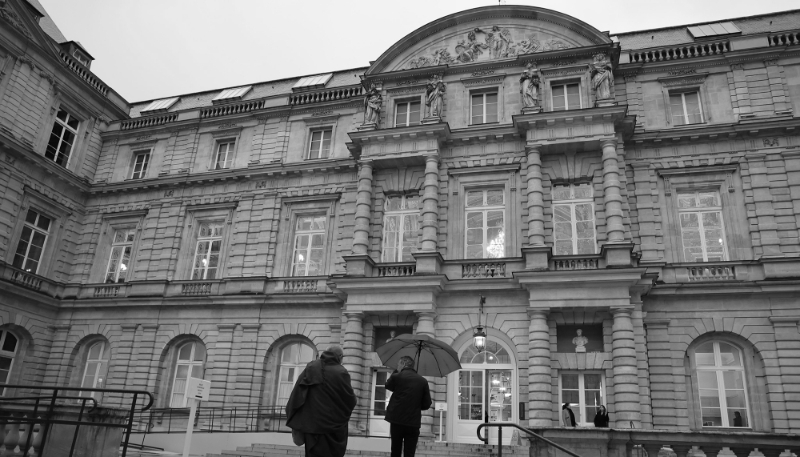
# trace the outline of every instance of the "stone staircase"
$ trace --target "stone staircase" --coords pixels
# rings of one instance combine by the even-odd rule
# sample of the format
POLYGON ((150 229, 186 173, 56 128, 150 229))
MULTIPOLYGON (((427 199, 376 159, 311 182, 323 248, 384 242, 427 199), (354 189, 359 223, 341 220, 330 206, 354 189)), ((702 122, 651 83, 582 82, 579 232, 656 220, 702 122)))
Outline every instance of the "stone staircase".
MULTIPOLYGON (((421 442, 417 445, 416 457, 492 457, 497 456, 497 445, 492 445, 421 442)), ((254 444, 248 447, 240 447, 233 451, 225 451, 220 454, 207 454, 206 457, 283 457, 304 456, 304 447, 263 444, 254 444)), ((506 457, 529 457, 529 446, 503 446, 502 455, 506 457)), ((383 452, 369 451, 348 451, 345 457, 389 457, 389 440, 386 440, 387 450, 383 452)))

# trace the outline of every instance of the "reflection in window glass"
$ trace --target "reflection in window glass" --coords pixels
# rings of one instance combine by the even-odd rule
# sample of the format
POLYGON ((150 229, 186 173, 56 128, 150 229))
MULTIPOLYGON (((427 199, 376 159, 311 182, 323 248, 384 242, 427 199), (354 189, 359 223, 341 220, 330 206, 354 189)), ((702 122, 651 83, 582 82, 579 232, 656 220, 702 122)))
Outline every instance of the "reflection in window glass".
POLYGON ((204 365, 206 354, 205 347, 201 342, 193 341, 184 344, 177 348, 176 355, 172 392, 170 407, 175 408, 182 408, 186 406, 186 401, 185 394, 187 381, 189 377, 198 378, 203 378, 204 370, 204 365))
POLYGON ((467 191, 466 200, 466 218, 465 243, 466 258, 498 258, 505 257, 505 231, 504 216, 505 212, 504 193, 503 189, 491 189, 487 190, 475 190, 467 191))
POLYGON ((724 427, 749 427, 749 419, 747 403, 747 393, 744 368, 742 363, 741 350, 725 342, 714 341, 699 345, 694 354, 697 382, 703 426, 724 427))
POLYGON ((285 406, 288 401, 290 395, 293 387, 297 380, 297 376, 301 373, 307 364, 315 358, 313 348, 306 344, 302 343, 294 343, 282 348, 279 377, 276 399, 276 406, 285 406))
POLYGON ((715 191, 698 191, 700 192, 682 193, 678 194, 678 208, 685 262, 698 262, 721 261, 727 260, 726 246, 721 203, 719 193, 715 191))
POLYGON ((552 192, 553 200, 553 228, 555 244, 555 255, 596 254, 596 236, 592 185, 588 183, 558 186, 553 186, 552 192))
POLYGON ((292 263, 292 276, 314 276, 323 274, 324 268, 323 263, 325 247, 326 229, 326 222, 327 218, 324 214, 315 216, 302 216, 297 218, 294 241, 294 245, 292 263))

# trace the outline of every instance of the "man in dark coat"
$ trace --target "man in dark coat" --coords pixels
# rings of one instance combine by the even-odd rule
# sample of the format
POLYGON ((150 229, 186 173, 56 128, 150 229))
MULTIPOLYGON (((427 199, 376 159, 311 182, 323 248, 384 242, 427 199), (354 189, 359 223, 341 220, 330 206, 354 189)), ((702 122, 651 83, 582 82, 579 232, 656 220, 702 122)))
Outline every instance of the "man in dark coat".
POLYGON ((310 362, 299 376, 286 406, 287 424, 293 431, 293 437, 298 445, 305 443, 306 456, 333 457, 343 457, 346 451, 348 435, 348 423, 352 412, 356 404, 356 400, 348 371, 341 364, 343 352, 340 346, 332 346, 323 352, 318 360, 310 362))
POLYGON ((385 420, 390 423, 391 449, 391 457, 400 457, 403 450, 403 457, 414 457, 421 426, 421 411, 429 409, 432 404, 428 382, 413 369, 414 360, 409 357, 403 357, 399 360, 397 368, 385 383, 386 389, 392 392, 389 404, 386 410, 385 420))

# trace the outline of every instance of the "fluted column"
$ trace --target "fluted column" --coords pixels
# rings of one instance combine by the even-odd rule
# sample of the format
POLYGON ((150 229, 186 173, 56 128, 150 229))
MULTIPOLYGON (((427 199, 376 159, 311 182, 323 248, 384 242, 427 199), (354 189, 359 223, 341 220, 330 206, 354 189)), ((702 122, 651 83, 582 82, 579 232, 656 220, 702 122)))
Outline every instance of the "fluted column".
POLYGON ((360 168, 359 172, 353 241, 352 254, 357 255, 364 255, 368 254, 368 245, 372 195, 372 162, 369 160, 360 161, 360 168))
POLYGON ((366 411, 369 407, 369 394, 365 395, 366 390, 363 387, 365 357, 364 350, 363 313, 359 312, 345 312, 346 322, 343 347, 344 356, 342 364, 348 371, 351 379, 351 384, 358 400, 355 410, 351 417, 351 430, 360 428, 364 420, 368 420, 368 415, 366 411))
POLYGON ((550 333, 549 326, 547 320, 550 309, 528 309, 529 319, 530 317, 529 332, 528 383, 529 387, 528 398, 528 418, 530 427, 545 426, 552 426, 552 411, 550 333))
POLYGON ((438 155, 428 155, 426 158, 424 189, 422 199, 422 251, 436 251, 438 246, 438 238, 439 176, 438 163, 439 159, 438 155))
POLYGON ((602 149, 603 173, 604 199, 604 208, 606 223, 607 243, 613 243, 624 242, 624 234, 622 204, 619 175, 619 168, 618 164, 615 140, 606 140, 601 143, 602 149))
POLYGON ((637 366, 633 324, 631 318, 632 308, 618 308, 610 310, 613 315, 612 338, 612 355, 614 390, 615 420, 617 428, 629 428, 631 420, 636 428, 641 428, 641 418, 637 366))
POLYGON ((537 147, 527 147, 527 168, 526 172, 527 184, 528 235, 528 241, 530 246, 541 246, 545 243, 544 220, 544 208, 540 153, 537 147))
MULTIPOLYGON (((416 334, 427 335, 431 337, 435 337, 435 324, 434 326, 435 313, 431 312, 417 312, 417 325, 416 334)), ((433 437, 434 410, 433 406, 429 409, 422 412, 420 434, 421 437, 433 437)), ((437 390, 434 382, 436 378, 432 377, 424 377, 428 382, 432 399, 437 398, 437 390)))

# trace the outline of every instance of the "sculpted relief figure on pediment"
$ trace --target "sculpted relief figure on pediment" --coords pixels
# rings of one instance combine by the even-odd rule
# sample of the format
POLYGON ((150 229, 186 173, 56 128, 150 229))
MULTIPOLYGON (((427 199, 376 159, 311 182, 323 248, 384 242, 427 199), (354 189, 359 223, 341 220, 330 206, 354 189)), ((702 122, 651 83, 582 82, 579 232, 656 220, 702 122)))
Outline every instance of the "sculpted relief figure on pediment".
POLYGON ((419 56, 409 62, 408 68, 417 68, 441 65, 454 65, 514 57, 518 55, 572 48, 570 44, 558 39, 540 39, 539 34, 535 32, 525 31, 517 31, 516 35, 519 41, 515 40, 514 35, 510 29, 492 26, 490 30, 485 30, 477 27, 466 33, 466 37, 458 41, 450 50, 449 46, 439 47, 430 51, 428 55, 419 56))

